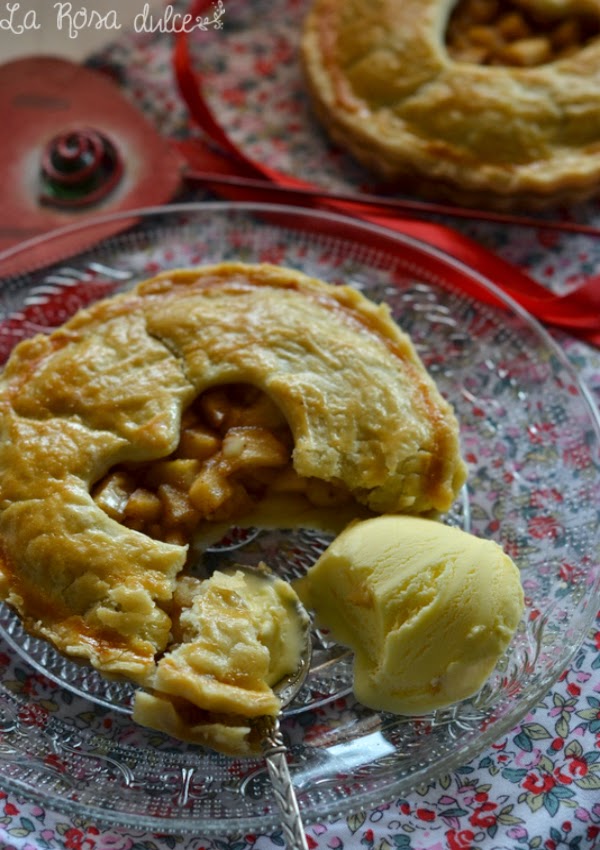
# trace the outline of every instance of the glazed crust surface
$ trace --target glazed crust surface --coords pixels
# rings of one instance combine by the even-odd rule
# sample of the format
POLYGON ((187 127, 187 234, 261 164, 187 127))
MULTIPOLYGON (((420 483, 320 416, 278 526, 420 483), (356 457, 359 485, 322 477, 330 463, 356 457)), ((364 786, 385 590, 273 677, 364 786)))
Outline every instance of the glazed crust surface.
MULTIPOLYGON (((445 32, 455 1, 445 0, 315 0, 306 19, 302 43, 302 56, 309 88, 317 114, 334 141, 379 175, 400 185, 451 198, 458 202, 497 206, 541 206, 555 201, 582 199, 597 193, 600 182, 600 39, 596 38, 569 56, 537 67, 482 66, 452 59, 445 47, 445 32)), ((595 0, 527 0, 522 5, 544 14, 565 15, 583 11, 600 18, 600 4, 595 0)))
POLYGON ((153 539, 112 519, 91 499, 92 486, 116 464, 166 458, 178 445, 182 413, 206 388, 239 381, 258 386, 282 409, 294 437, 293 465, 299 475, 343 482, 356 501, 357 511, 426 513, 448 509, 465 477, 455 416, 422 366, 408 337, 395 325, 386 307, 374 305, 351 287, 328 285, 291 270, 273 266, 226 263, 217 266, 164 273, 127 292, 84 309, 54 333, 24 341, 14 351, 0 380, 0 595, 18 611, 30 631, 52 641, 62 652, 88 660, 105 673, 122 674, 141 684, 152 682, 156 655, 169 646, 172 624, 169 608, 187 553, 186 547, 153 539))

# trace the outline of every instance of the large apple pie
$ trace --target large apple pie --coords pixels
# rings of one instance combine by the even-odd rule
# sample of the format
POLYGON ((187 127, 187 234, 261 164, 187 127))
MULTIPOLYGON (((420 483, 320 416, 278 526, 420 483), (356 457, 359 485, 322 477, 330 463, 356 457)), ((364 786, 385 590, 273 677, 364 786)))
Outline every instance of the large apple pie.
POLYGON ((397 512, 428 514, 447 510, 465 479, 455 416, 423 367, 408 337, 396 326, 386 306, 376 306, 353 288, 326 284, 295 271, 274 266, 227 263, 199 269, 168 271, 78 313, 57 331, 21 342, 12 353, 0 381, 0 596, 16 609, 30 633, 50 640, 63 653, 86 660, 106 674, 122 675, 164 694, 167 670, 192 670, 176 646, 200 639, 201 627, 192 625, 200 585, 187 569, 204 545, 232 525, 324 526, 335 531, 354 517, 397 512))
POLYGON ((598 0, 349 0, 313 0, 305 25, 301 50, 308 83, 317 114, 334 141, 373 171, 402 188, 449 198, 457 202, 501 207, 520 206, 538 207, 556 202, 582 199, 597 193, 600 186, 600 7, 598 0))

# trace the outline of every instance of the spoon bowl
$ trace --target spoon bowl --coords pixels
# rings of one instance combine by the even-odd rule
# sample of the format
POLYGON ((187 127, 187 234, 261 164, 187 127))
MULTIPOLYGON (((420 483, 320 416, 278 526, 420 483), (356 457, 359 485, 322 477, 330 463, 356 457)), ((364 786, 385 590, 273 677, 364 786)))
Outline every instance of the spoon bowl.
MULTIPOLYGON (((281 825, 288 850, 308 850, 303 824, 287 760, 288 752, 280 726, 280 718, 285 708, 291 704, 303 685, 310 670, 312 653, 311 618, 301 602, 297 600, 292 613, 298 620, 300 639, 299 663, 296 668, 271 686, 280 703, 279 713, 275 716, 264 716, 256 723, 261 740, 261 750, 266 763, 273 791, 282 819, 281 825)), ((275 581, 279 576, 266 570, 239 565, 235 565, 235 570, 240 570, 254 577, 258 576, 267 581, 275 581)))

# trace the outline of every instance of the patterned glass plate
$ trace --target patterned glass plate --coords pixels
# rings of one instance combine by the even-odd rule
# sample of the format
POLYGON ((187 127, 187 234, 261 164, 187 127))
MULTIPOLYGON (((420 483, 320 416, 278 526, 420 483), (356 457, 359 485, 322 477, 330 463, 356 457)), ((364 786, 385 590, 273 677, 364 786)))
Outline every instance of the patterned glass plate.
MULTIPOLYGON (((543 695, 567 664, 590 626, 600 603, 600 426, 586 390, 548 334, 476 272, 420 242, 339 216, 280 206, 216 203, 172 206, 94 220, 77 228, 93 237, 98 223, 122 226, 121 233, 76 256, 4 281, 0 290, 0 363, 19 339, 58 325, 83 305, 124 289, 162 269, 234 259, 277 262, 336 283, 347 282, 377 301, 386 301, 399 322, 411 335, 429 371, 457 410, 470 479, 445 520, 501 543, 520 566, 526 594, 526 612, 513 643, 482 690, 475 697, 425 717, 410 718, 375 712, 357 703, 351 691, 351 656, 320 633, 314 632, 314 662, 308 681, 282 723, 291 751, 290 769, 306 822, 374 806, 464 764, 514 726, 543 695)), ((133 689, 59 655, 44 642, 30 638, 7 607, 0 610, 0 786, 72 815, 164 833, 191 833, 220 836, 266 830, 280 823, 264 764, 260 759, 230 759, 135 725, 128 714, 133 689)), ((233 530, 204 556, 213 565, 266 562, 286 577, 301 575, 330 541, 319 532, 233 530)), ((41 246, 50 258, 55 243, 64 252, 65 235, 53 234, 41 246)))

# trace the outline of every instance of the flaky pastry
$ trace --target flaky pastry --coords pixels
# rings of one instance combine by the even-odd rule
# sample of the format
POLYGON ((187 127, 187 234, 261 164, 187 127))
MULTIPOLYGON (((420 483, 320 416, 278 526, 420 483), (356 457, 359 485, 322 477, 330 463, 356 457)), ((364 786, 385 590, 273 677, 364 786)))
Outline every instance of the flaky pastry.
POLYGON ((447 0, 314 0, 303 29, 302 54, 309 90, 318 116, 333 140, 371 170, 402 188, 447 198, 459 203, 497 207, 539 207, 560 201, 581 200, 598 193, 600 180, 600 2, 592 0, 447 0))
POLYGON ((208 579, 181 578, 175 593, 174 640, 168 651, 158 660, 151 682, 135 693, 132 718, 141 724, 197 744, 207 744, 222 752, 233 755, 251 752, 260 746, 259 718, 276 716, 281 708, 280 701, 273 688, 299 670, 304 661, 304 622, 309 623, 309 617, 298 613, 299 599, 291 585, 282 579, 269 574, 265 566, 261 565, 256 571, 233 570, 229 573, 215 572, 208 579))
POLYGON ((16 609, 29 632, 49 640, 63 653, 87 660, 104 673, 125 676, 143 686, 156 687, 158 658, 177 643, 182 609, 181 590, 194 541, 231 525, 340 525, 357 516, 388 512, 428 513, 447 510, 465 479, 455 416, 422 366, 408 337, 395 325, 386 306, 377 306, 351 287, 329 285, 292 270, 274 266, 227 263, 198 269, 167 271, 129 291, 80 311, 57 331, 21 342, 12 353, 0 380, 0 596, 16 609))

